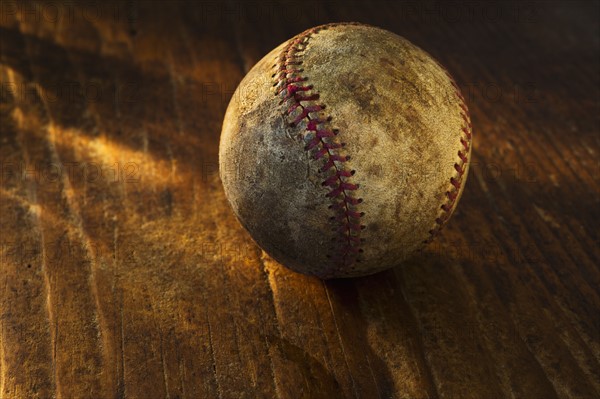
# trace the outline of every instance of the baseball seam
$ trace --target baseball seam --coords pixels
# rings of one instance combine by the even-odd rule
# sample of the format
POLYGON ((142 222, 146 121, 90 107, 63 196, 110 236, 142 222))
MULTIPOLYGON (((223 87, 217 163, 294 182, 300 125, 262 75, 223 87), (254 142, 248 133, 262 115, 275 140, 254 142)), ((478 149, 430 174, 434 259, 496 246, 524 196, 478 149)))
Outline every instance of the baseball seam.
POLYGON ((327 207, 335 212, 328 220, 338 224, 332 230, 338 233, 332 240, 332 246, 327 256, 338 270, 350 266, 355 262, 360 262, 361 246, 365 239, 359 236, 365 226, 359 222, 364 213, 358 211, 356 206, 364 200, 353 195, 360 186, 349 181, 356 172, 347 167, 350 155, 340 155, 340 149, 345 148, 345 143, 336 141, 339 131, 330 127, 331 116, 325 117, 322 112, 325 108, 324 104, 318 102, 320 95, 313 85, 307 84, 308 77, 302 75, 303 69, 299 66, 303 64, 302 56, 312 35, 333 26, 350 24, 350 23, 324 25, 307 30, 293 39, 280 54, 275 65, 276 70, 272 76, 275 80, 275 95, 281 97, 279 104, 286 106, 284 113, 290 127, 296 127, 303 122, 307 123, 303 133, 303 138, 306 143, 304 150, 311 152, 315 160, 323 159, 325 163, 320 172, 333 171, 321 184, 328 190, 325 196, 330 198, 333 203, 327 207))
POLYGON ((450 179, 450 188, 445 194, 447 198, 446 202, 440 206, 441 211, 440 215, 435 219, 435 225, 429 232, 429 237, 423 242, 430 243, 438 235, 452 214, 457 202, 464 181, 469 159, 470 151, 472 144, 472 127, 469 113, 460 89, 451 75, 443 66, 436 62, 437 64, 444 72, 449 79, 454 90, 455 95, 459 98, 460 115, 463 120, 461 128, 460 147, 457 154, 458 159, 454 166, 455 174, 450 179))

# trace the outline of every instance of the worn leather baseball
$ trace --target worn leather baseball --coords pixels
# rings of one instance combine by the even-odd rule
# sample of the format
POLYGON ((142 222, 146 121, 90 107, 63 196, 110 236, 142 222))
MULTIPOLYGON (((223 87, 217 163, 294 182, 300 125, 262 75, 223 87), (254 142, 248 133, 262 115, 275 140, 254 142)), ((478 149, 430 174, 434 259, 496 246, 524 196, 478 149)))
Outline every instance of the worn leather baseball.
POLYGON ((355 23, 337 23, 312 28, 279 45, 255 65, 242 81, 231 99, 223 123, 219 152, 220 174, 227 198, 239 220, 258 244, 274 259, 293 270, 325 279, 366 275, 398 265, 433 239, 455 210, 466 181, 471 149, 471 125, 466 105, 458 87, 445 69, 426 53, 400 36, 379 28, 355 23))

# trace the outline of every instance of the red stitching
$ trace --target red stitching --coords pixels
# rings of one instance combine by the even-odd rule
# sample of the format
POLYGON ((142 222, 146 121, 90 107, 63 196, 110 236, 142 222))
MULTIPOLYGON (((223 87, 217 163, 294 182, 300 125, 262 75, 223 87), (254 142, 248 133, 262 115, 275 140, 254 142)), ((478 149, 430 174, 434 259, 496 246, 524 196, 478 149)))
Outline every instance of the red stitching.
POLYGON ((425 243, 429 243, 438 235, 449 218, 456 204, 456 200, 461 189, 465 172, 467 168, 469 152, 471 146, 472 128, 469 113, 462 94, 458 86, 448 71, 442 66, 438 64, 446 74, 454 88, 456 96, 459 100, 460 115, 464 122, 461 131, 465 137, 459 138, 462 148, 457 154, 459 161, 453 165, 456 172, 456 176, 451 178, 450 182, 453 188, 446 192, 447 202, 440 206, 443 211, 442 215, 435 220, 436 226, 429 231, 429 236, 425 243))
POLYGON ((344 165, 351 158, 347 155, 342 155, 336 152, 346 144, 334 141, 339 131, 329 127, 330 118, 325 118, 318 114, 325 109, 325 105, 316 103, 320 95, 310 84, 306 84, 308 77, 298 75, 304 70, 296 67, 302 64, 302 52, 306 47, 312 34, 337 24, 329 24, 307 30, 291 41, 279 56, 278 61, 274 66, 277 72, 272 75, 275 79, 276 95, 281 97, 280 105, 286 105, 284 113, 293 128, 303 122, 307 123, 302 135, 307 143, 303 149, 311 151, 315 160, 324 160, 324 165, 318 171, 323 172, 332 171, 330 175, 322 182, 322 186, 327 189, 325 196, 331 199, 332 203, 328 208, 335 213, 328 220, 337 224, 332 230, 338 234, 332 238, 332 247, 327 255, 339 269, 360 261, 359 254, 364 251, 360 246, 364 240, 359 233, 366 227, 360 224, 360 218, 365 214, 356 210, 356 206, 362 202, 362 198, 356 198, 353 194, 360 186, 347 180, 356 173, 344 165))

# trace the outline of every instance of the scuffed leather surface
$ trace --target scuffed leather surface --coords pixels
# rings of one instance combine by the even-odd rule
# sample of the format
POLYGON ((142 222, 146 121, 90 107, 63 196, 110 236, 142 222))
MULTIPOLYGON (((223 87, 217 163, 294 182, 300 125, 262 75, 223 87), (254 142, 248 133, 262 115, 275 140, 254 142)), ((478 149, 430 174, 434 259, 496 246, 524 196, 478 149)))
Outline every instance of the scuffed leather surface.
MULTIPOLYGON (((365 214, 360 221, 364 225, 361 261, 335 273, 334 277, 349 277, 369 274, 397 265, 421 247, 443 211, 440 206, 447 201, 446 192, 452 189, 450 178, 456 175, 454 164, 459 161, 457 153, 461 148, 460 139, 464 122, 460 114, 460 100, 445 71, 427 54, 404 39, 388 31, 364 25, 336 25, 313 34, 302 56, 304 75, 320 95, 319 103, 326 104, 325 114, 331 117, 331 126, 340 130, 338 139, 347 145, 340 153, 350 155, 349 167, 357 171, 351 182, 361 184, 355 195, 365 201, 356 207, 365 214)), ((325 197, 326 189, 320 185, 325 176, 318 171, 323 164, 304 149, 303 135, 305 124, 290 127, 274 88, 273 66, 289 41, 277 47, 256 64, 242 81, 231 99, 223 124, 220 147, 220 173, 226 194, 237 217, 258 244, 277 261, 296 271, 331 278, 332 264, 326 256, 336 232, 332 232, 330 199, 325 197)), ((459 195, 467 179, 465 171, 459 195)))

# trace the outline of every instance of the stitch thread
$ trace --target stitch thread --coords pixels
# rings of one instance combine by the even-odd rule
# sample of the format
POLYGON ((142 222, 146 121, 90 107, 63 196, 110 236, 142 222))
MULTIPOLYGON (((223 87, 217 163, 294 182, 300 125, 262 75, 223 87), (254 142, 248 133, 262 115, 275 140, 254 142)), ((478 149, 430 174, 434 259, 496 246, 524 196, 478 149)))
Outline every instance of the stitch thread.
POLYGON ((322 112, 326 106, 317 102, 320 96, 313 86, 307 83, 308 77, 300 75, 304 70, 300 67, 303 63, 302 55, 312 35, 329 27, 342 24, 329 24, 310 29, 301 34, 283 50, 274 66, 276 72, 271 76, 277 80, 274 85, 276 89, 275 95, 281 97, 280 105, 286 106, 284 113, 291 127, 295 127, 304 122, 306 126, 303 133, 303 137, 306 143, 304 150, 311 152, 314 160, 323 160, 324 164, 318 171, 331 174, 320 184, 327 189, 325 196, 331 199, 332 203, 328 208, 335 214, 328 219, 336 225, 331 231, 338 233, 332 239, 332 246, 327 256, 334 264, 339 269, 351 266, 355 262, 360 262, 361 246, 364 240, 359 233, 366 227, 359 222, 364 213, 355 209, 363 200, 353 195, 360 186, 349 181, 355 172, 346 166, 351 156, 339 154, 339 150, 344 147, 345 143, 336 141, 339 131, 330 127, 331 117, 324 117, 322 112))
MULTIPOLYGON (((321 115, 326 105, 316 103, 319 99, 319 94, 312 85, 306 83, 308 78, 302 75, 302 55, 312 35, 330 27, 340 25, 361 25, 356 23, 341 23, 324 25, 310 29, 297 36, 281 53, 274 67, 276 71, 272 76, 275 80, 276 96, 282 97, 280 105, 286 104, 284 115, 289 118, 291 127, 297 127, 302 121, 306 123, 303 137, 307 143, 303 149, 312 152, 314 159, 318 160, 322 159, 326 162, 320 171, 333 173, 321 183, 328 189, 326 194, 333 202, 328 208, 335 212, 329 219, 339 224, 331 230, 339 234, 331 240, 336 246, 328 256, 339 269, 360 261, 361 245, 364 241, 359 232, 366 227, 359 222, 365 212, 358 212, 355 207, 362 202, 362 198, 357 198, 352 194, 359 188, 359 184, 352 184, 348 180, 356 172, 345 167, 345 163, 350 160, 350 156, 341 155, 336 151, 344 147, 346 143, 334 141, 339 131, 328 127, 332 117, 325 118, 321 115)), ((445 192, 447 199, 440 207, 443 212, 435 221, 435 227, 429 231, 429 237, 423 243, 429 243, 439 234, 455 207, 457 198, 462 186, 467 167, 472 135, 472 127, 467 106, 458 86, 448 71, 434 60, 447 75, 459 100, 460 115, 463 120, 462 133, 460 140, 461 149, 457 152, 458 161, 454 164, 455 176, 450 178, 451 189, 445 192)))
POLYGON ((444 211, 435 221, 435 227, 429 231, 429 237, 423 243, 430 243, 438 235, 449 218, 456 204, 457 199, 463 183, 463 179, 467 168, 469 152, 471 147, 472 129, 469 113, 462 94, 458 86, 453 78, 445 68, 436 62, 439 67, 443 70, 450 81, 459 100, 460 115, 463 120, 463 125, 461 128, 462 136, 460 140, 461 149, 459 149, 457 155, 459 160, 453 166, 457 174, 449 179, 453 189, 446 191, 447 201, 439 207, 444 211))

